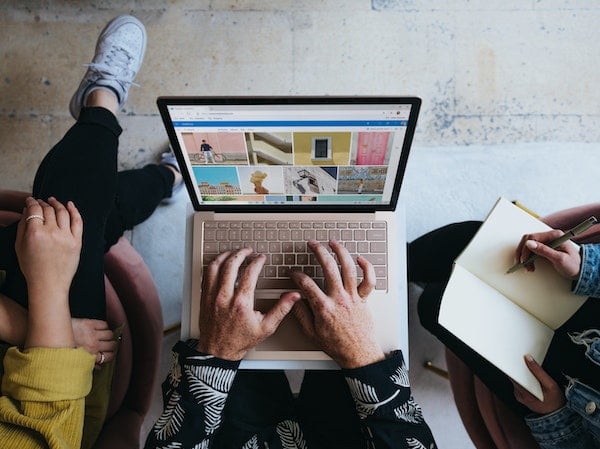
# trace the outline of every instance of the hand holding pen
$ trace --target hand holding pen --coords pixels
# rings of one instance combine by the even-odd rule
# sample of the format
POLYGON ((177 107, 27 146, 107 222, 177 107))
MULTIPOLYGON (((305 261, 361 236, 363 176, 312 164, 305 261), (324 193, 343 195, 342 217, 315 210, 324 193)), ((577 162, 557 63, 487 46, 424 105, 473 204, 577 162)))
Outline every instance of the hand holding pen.
POLYGON ((517 263, 506 272, 512 273, 524 267, 529 271, 535 271, 535 266, 533 262, 539 257, 542 257, 548 260, 559 274, 568 279, 576 279, 579 275, 581 263, 581 259, 578 248, 568 243, 569 240, 585 231, 598 222, 595 217, 591 217, 565 233, 559 230, 553 230, 545 232, 524 235, 515 252, 517 263))

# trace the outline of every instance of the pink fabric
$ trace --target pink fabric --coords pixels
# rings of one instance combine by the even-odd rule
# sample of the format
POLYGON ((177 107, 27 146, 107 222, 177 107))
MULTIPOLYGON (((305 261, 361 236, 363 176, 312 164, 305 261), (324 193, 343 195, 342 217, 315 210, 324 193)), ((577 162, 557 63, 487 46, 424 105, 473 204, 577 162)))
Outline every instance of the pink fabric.
POLYGON ((10 211, 0 211, 0 227, 4 227, 9 225, 19 220, 22 214, 14 212, 10 211))
POLYGON ((123 326, 121 346, 118 354, 106 423, 94 447, 96 449, 121 449, 138 448, 141 428, 144 418, 150 407, 152 399, 152 393, 158 372, 163 325, 162 311, 157 291, 150 272, 141 257, 123 236, 105 256, 105 271, 108 285, 118 293, 118 302, 113 302, 107 288, 107 311, 111 326, 123 326))
POLYGON ((118 410, 122 405, 128 389, 131 376, 132 364, 132 339, 127 317, 124 310, 117 293, 107 277, 105 275, 105 283, 107 306, 107 317, 110 329, 114 329, 118 327, 122 327, 122 338, 116 358, 112 384, 111 389, 111 395, 107 411, 107 419, 110 419, 118 410))
POLYGON ((150 272, 141 257, 126 239, 122 237, 105 256, 105 272, 111 283, 119 293, 122 305, 129 322, 129 328, 135 349, 130 358, 132 362, 131 377, 137 381, 130 385, 125 402, 130 409, 144 415, 150 406, 152 397, 150 393, 153 387, 159 362, 163 328, 162 311, 158 294, 150 272))
POLYGON ((0 190, 0 209, 16 212, 20 215, 25 205, 25 199, 31 194, 26 192, 11 190, 0 190))
POLYGON ((29 195, 29 193, 11 190, 0 190, 0 228, 11 224, 20 219, 25 202, 25 200, 29 195))
MULTIPOLYGON (((554 213, 542 218, 544 222, 553 228, 565 231, 572 228, 591 216, 595 216, 600 221, 600 202, 587 205, 579 206, 554 213)), ((596 243, 600 242, 600 225, 595 225, 587 231, 579 236, 575 240, 579 243, 596 243)))

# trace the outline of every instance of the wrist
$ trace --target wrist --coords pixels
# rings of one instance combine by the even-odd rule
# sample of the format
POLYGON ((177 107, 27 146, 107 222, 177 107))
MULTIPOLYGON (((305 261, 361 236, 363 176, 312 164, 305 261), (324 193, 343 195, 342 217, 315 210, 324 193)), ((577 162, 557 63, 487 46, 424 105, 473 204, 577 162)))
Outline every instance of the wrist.
POLYGON ((239 361, 244 358, 247 352, 244 350, 240 351, 236 351, 228 350, 208 342, 205 342, 199 339, 194 348, 197 351, 206 354, 211 355, 220 359, 231 361, 239 361))
POLYGON ((342 369, 352 369, 359 368, 375 363, 382 361, 386 359, 385 353, 379 348, 375 348, 368 351, 362 351, 359 353, 353 354, 349 356, 339 358, 336 362, 342 369))
POLYGON ((64 303, 68 304, 69 298, 69 293, 70 285, 63 288, 57 285, 52 285, 50 282, 44 285, 37 283, 41 286, 36 286, 36 284, 28 285, 28 295, 29 303, 34 302, 39 302, 52 306, 64 303))

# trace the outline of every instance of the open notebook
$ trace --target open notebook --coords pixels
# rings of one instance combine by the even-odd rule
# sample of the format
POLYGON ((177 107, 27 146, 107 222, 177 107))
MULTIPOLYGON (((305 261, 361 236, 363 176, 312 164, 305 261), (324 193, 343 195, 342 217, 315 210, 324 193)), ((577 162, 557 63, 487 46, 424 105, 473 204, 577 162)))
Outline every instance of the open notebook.
MULTIPOLYGON (((324 286, 322 273, 305 245, 308 239, 342 241, 353 255, 364 255, 374 264, 377 276, 376 290, 369 298, 379 339, 385 350, 407 348, 405 311, 398 280, 406 276, 404 248, 404 225, 395 212, 421 101, 414 97, 259 97, 226 98, 220 97, 160 97, 157 102, 174 151, 181 167, 194 210, 192 239, 191 284, 191 308, 183 320, 189 320, 189 336, 197 335, 197 320, 203 267, 220 252, 248 245, 268 256, 256 293, 256 308, 269 307, 282 292, 294 288, 288 277, 289 270, 302 269, 324 286)), ((297 361, 304 367, 332 368, 331 360, 307 340, 292 317, 288 317, 273 336, 248 354, 244 366, 273 368, 273 361, 297 361)))
POLYGON ((540 384, 527 368, 523 359, 524 354, 531 354, 538 363, 542 364, 555 331, 579 309, 586 299, 571 293, 571 281, 561 277, 547 260, 539 259, 535 261, 536 271, 531 273, 523 269, 507 275, 507 269, 514 265, 514 251, 523 235, 551 230, 548 226, 504 198, 500 198, 473 239, 454 263, 453 271, 444 293, 440 309, 439 323, 490 362, 541 400, 543 396, 540 384))

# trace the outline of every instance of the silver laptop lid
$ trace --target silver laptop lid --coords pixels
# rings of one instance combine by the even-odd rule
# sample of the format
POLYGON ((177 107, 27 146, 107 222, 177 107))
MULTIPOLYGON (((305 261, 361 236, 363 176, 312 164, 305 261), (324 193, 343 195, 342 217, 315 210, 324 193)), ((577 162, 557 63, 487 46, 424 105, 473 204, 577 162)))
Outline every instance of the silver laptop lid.
POLYGON ((320 210, 330 212, 364 212, 395 209, 407 162, 421 102, 418 97, 158 97, 157 104, 172 146, 181 168, 194 209, 198 211, 239 212, 316 212, 320 210))

